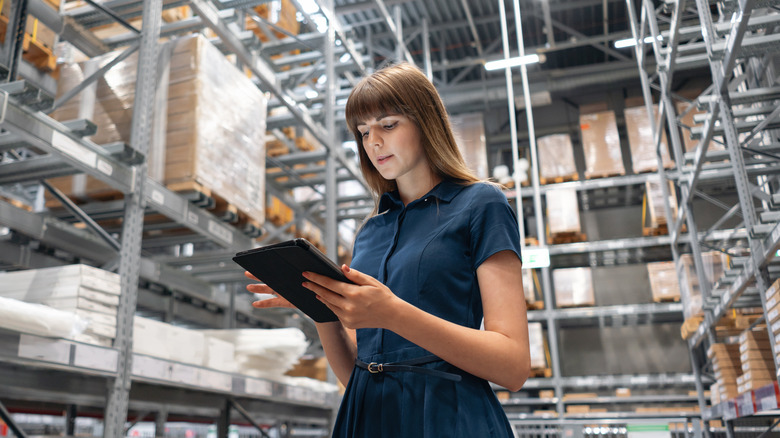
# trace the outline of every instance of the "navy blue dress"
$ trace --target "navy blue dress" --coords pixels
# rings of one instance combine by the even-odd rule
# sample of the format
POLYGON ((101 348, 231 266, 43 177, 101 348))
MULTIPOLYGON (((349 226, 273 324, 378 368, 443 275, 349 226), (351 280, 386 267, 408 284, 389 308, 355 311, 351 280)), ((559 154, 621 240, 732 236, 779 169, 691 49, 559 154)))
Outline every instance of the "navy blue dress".
MULTIPOLYGON (((399 297, 425 311, 449 321, 478 330, 484 315, 476 272, 481 263, 499 251, 510 250, 520 256, 519 235, 516 217, 504 194, 496 187, 482 183, 465 186, 445 181, 436 186, 427 195, 404 206, 396 192, 383 194, 379 204, 380 214, 368 220, 358 235, 354 246, 352 267, 383 282, 399 297)), ((350 378, 334 427, 333 437, 398 438, 433 437, 513 437, 511 427, 488 382, 463 371, 439 359, 419 366, 461 376, 459 381, 413 372, 402 371, 375 373, 356 366, 350 378)), ((382 329, 358 329, 357 334, 358 360, 368 363, 397 363, 431 355, 432 354, 390 331, 382 329)))

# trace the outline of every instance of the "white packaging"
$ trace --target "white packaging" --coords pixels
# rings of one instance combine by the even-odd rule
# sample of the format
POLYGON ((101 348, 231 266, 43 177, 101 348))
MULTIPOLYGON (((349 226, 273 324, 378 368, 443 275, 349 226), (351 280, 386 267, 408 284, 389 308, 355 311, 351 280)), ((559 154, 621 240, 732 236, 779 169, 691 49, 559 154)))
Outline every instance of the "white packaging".
POLYGON ((528 324, 530 354, 531 368, 534 369, 546 368, 547 366, 546 357, 544 347, 544 336, 541 323, 536 322, 528 324))
POLYGON ((168 332, 167 328, 168 324, 146 318, 134 316, 133 339, 133 352, 165 359, 170 359, 170 353, 167 347, 167 336, 168 332))
POLYGON ((12 299, 0 297, 0 327, 7 329, 35 335, 55 337, 72 338, 83 331, 87 321, 72 313, 63 311, 43 305, 28 303, 12 299))
POLYGON ((238 369, 235 359, 235 346, 230 342, 226 341, 210 336, 205 336, 205 352, 203 364, 204 367, 229 372, 236 372, 238 369))

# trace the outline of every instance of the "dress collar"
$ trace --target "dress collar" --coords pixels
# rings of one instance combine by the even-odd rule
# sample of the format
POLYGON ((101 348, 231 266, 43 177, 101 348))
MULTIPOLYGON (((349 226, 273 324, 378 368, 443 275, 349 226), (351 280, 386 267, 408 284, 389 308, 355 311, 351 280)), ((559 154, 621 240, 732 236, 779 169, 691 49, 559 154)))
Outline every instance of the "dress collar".
MULTIPOLYGON (((438 184, 425 195, 419 199, 424 199, 432 197, 437 199, 441 202, 450 202, 465 186, 452 181, 444 180, 438 184)), ((395 191, 385 193, 381 196, 378 207, 378 211, 380 214, 396 207, 404 207, 400 197, 399 193, 396 189, 395 191)))

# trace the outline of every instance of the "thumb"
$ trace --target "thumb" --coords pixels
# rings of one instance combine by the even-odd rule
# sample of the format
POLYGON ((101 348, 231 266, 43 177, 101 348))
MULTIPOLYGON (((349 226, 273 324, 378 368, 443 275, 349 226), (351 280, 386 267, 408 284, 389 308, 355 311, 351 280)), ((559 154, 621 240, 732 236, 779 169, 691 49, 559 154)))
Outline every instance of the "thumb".
POLYGON ((355 269, 351 269, 350 267, 343 263, 341 269, 344 274, 349 280, 358 285, 367 285, 376 283, 379 281, 368 275, 363 273, 355 269))

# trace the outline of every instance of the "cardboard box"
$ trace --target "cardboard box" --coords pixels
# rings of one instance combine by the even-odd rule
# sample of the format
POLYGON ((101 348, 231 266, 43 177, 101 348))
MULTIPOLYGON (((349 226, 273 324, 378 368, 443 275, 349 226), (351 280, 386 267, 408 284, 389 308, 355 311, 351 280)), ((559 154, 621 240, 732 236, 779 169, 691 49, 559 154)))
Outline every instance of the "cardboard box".
POLYGON ((590 268, 567 268, 553 270, 553 279, 556 305, 560 308, 566 307, 583 306, 595 306, 595 301, 592 277, 592 273, 590 268))
MULTIPOLYGON (((153 103, 155 111, 151 121, 152 134, 147 155, 150 177, 169 186, 179 183, 197 183, 235 207, 261 226, 265 216, 265 126, 267 98, 263 92, 204 37, 195 35, 176 39, 165 43, 159 48, 160 84, 153 103)), ((118 142, 129 143, 138 59, 136 53, 114 67, 92 87, 88 87, 52 114, 55 119, 62 121, 85 117, 95 122, 99 131, 89 139, 99 144, 118 142)), ((82 63, 62 66, 58 87, 58 97, 76 86, 87 76, 113 59, 117 53, 110 53, 82 63)), ((49 179, 50 183, 70 196, 86 197, 117 191, 89 176, 77 181, 75 176, 49 179)))
POLYGON ((544 345, 544 334, 542 328, 542 324, 538 322, 528 323, 529 339, 530 354, 531 368, 534 369, 547 368, 547 363, 544 345))
POLYGON ((573 149, 571 139, 568 134, 555 134, 538 138, 537 143, 540 177, 546 179, 552 179, 562 177, 570 177, 578 175, 574 159, 573 149))
POLYGON ((581 229, 577 191, 573 189, 556 189, 554 190, 548 190, 545 195, 547 210, 547 217, 550 234, 573 233, 579 233, 581 229))
POLYGON ((589 413, 590 411, 590 406, 586 405, 570 405, 566 406, 566 413, 574 413, 578 414, 585 413, 589 413))
MULTIPOLYGON (((653 125, 656 121, 650 119, 645 106, 636 106, 638 107, 625 108, 624 113, 631 151, 632 167, 635 173, 658 171, 658 165, 657 154, 655 144, 653 137, 653 125)), ((664 168, 674 167, 674 163, 669 154, 666 137, 665 124, 662 128, 661 150, 662 160, 664 168)), ((653 104, 654 120, 658 115, 658 106, 653 104)))
POLYGON ((617 388, 615 394, 618 397, 629 397, 631 396, 631 392, 630 388, 617 388))
POLYGON ((594 178, 625 174, 625 168, 623 164, 620 141, 615 115, 613 110, 589 114, 580 114, 580 126, 585 159, 585 178, 594 178))
POLYGON ((566 393, 563 397, 563 401, 574 400, 589 399, 593 399, 598 398, 598 394, 594 393, 566 393))
POLYGON ((663 301, 680 301, 680 292, 679 279, 677 275, 674 262, 657 262, 655 263, 649 263, 646 265, 651 288, 652 299, 656 302, 663 301))
POLYGON ((551 399, 555 398, 555 394, 554 390, 540 390, 539 393, 539 398, 544 399, 551 399))

